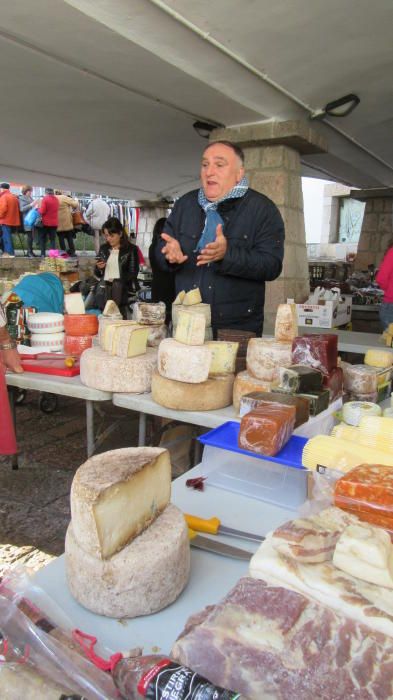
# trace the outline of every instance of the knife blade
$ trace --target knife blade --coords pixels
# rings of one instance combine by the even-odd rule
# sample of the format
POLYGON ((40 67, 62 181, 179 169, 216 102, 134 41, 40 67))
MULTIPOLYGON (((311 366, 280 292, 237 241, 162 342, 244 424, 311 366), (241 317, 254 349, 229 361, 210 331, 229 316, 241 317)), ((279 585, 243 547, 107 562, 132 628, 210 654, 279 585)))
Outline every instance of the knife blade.
POLYGON ((253 555, 251 552, 223 543, 219 541, 215 541, 209 538, 196 534, 193 537, 190 533, 190 545, 196 548, 223 556, 249 561, 253 555))
POLYGON ((184 516, 189 527, 193 530, 210 534, 217 534, 235 537, 259 543, 263 541, 266 538, 264 536, 235 529, 222 525, 220 519, 216 517, 213 517, 209 519, 205 519, 198 516, 185 513, 184 516))

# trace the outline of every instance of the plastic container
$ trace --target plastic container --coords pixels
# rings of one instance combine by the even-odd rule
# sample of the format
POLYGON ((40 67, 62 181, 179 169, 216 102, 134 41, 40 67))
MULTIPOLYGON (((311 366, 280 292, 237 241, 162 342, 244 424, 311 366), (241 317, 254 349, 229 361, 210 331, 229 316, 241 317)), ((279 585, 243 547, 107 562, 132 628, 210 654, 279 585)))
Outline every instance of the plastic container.
POLYGON ((237 447, 240 424, 234 421, 230 421, 199 437, 199 441, 204 445, 202 464, 203 474, 208 476, 208 484, 212 486, 278 505, 294 511, 307 499, 307 471, 302 467, 301 460, 303 448, 308 439, 293 435, 282 450, 274 457, 264 457, 237 447))

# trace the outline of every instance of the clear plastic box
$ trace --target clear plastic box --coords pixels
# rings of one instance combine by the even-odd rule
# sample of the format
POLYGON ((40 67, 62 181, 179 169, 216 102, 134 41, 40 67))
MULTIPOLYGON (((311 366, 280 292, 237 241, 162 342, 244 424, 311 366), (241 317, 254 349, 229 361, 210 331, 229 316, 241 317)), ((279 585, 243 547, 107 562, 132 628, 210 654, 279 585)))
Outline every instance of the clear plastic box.
POLYGON ((240 425, 236 422, 228 422, 204 435, 198 439, 204 444, 202 460, 202 466, 203 474, 207 476, 209 485, 267 502, 296 511, 307 498, 307 471, 301 467, 301 453, 307 438, 293 436, 280 453, 274 458, 268 458, 240 449, 237 444, 237 437, 240 425))

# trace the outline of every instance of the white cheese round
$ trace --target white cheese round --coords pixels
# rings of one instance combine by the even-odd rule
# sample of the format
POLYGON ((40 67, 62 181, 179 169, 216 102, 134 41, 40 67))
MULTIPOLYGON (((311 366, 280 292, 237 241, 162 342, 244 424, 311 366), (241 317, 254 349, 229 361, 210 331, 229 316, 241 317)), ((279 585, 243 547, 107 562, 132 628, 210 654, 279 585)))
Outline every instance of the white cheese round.
POLYGON ((368 415, 378 416, 382 416, 382 410, 380 406, 372 402, 362 401, 351 401, 344 404, 342 414, 344 422, 349 425, 358 426, 361 418, 368 415))
POLYGON ((148 347, 146 354, 130 358, 122 358, 110 355, 97 346, 83 351, 80 362, 80 374, 81 382, 89 387, 104 391, 113 392, 140 393, 150 392, 152 374, 157 364, 157 349, 148 347))
POLYGON ((197 411, 206 411, 219 409, 231 405, 234 379, 234 375, 230 374, 211 378, 201 383, 197 384, 186 383, 164 378, 160 375, 158 371, 154 371, 152 381, 152 397, 155 402, 163 406, 174 410, 197 411))
POLYGON ((158 371, 163 377, 181 382, 198 384, 207 380, 211 363, 212 355, 211 351, 207 345, 190 346, 179 342, 172 338, 167 338, 160 343, 158 350, 158 371))
POLYGON ((190 562, 190 550, 187 526, 182 511, 170 504, 156 520, 153 524, 127 546, 108 560, 101 560, 85 552, 76 541, 71 523, 67 531, 65 543, 65 554, 66 576, 69 589, 74 598, 82 605, 95 613, 116 618, 130 618, 154 613, 166 607, 176 599, 184 588, 189 578, 190 562))

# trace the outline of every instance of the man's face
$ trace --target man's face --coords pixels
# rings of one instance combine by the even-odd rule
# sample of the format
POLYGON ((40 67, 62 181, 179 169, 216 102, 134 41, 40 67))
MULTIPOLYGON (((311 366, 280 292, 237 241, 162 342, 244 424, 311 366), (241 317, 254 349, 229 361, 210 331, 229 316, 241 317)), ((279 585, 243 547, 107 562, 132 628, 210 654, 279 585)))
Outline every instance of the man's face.
POLYGON ((223 197, 240 181, 244 174, 244 169, 239 158, 231 148, 223 144, 213 144, 206 149, 202 156, 201 171, 201 181, 204 192, 208 200, 213 201, 219 200, 223 197))

